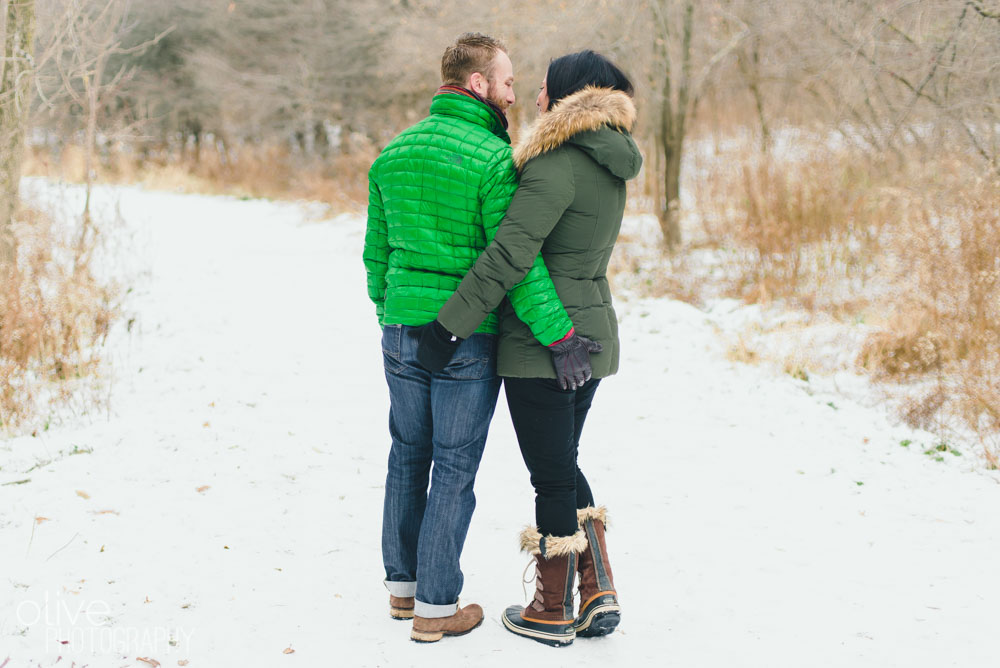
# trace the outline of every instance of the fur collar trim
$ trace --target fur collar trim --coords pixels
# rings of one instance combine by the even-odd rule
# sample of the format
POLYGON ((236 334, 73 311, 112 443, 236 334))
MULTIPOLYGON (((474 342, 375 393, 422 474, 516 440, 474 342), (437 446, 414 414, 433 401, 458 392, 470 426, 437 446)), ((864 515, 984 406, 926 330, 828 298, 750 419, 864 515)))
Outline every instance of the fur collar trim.
POLYGON ((559 147, 577 133, 594 130, 606 125, 625 130, 631 131, 636 119, 636 111, 633 101, 626 93, 612 89, 589 86, 557 102, 549 112, 544 113, 532 125, 527 135, 514 151, 514 161, 519 171, 528 160, 559 147))

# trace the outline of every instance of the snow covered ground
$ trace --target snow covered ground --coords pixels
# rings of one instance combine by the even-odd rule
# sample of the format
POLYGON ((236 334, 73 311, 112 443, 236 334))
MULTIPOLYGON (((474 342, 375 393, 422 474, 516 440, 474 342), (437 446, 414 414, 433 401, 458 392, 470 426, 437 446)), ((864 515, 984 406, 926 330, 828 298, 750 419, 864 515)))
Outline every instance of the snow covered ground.
POLYGON ((515 637, 498 622, 505 605, 523 602, 521 573, 528 560, 516 552, 516 534, 533 517, 531 492, 501 398, 477 486, 478 505, 464 554, 465 601, 483 604, 488 618, 473 634, 425 646, 408 641, 409 624, 389 619, 379 552, 388 404, 373 308, 366 299, 361 259, 364 219, 351 214, 318 221, 315 210, 297 205, 118 189, 101 190, 102 201, 117 200, 134 238, 136 327, 114 343, 115 376, 110 412, 68 420, 44 433, 0 442, 0 667, 49 666, 504 666, 516 664, 670 666, 995 666, 996 620, 1000 602, 1000 480, 969 453, 925 456, 931 436, 892 425, 884 410, 773 371, 731 362, 712 316, 676 301, 619 301, 624 350, 620 374, 602 384, 581 445, 581 463, 612 519, 608 539, 624 614, 618 633, 557 650, 515 637))

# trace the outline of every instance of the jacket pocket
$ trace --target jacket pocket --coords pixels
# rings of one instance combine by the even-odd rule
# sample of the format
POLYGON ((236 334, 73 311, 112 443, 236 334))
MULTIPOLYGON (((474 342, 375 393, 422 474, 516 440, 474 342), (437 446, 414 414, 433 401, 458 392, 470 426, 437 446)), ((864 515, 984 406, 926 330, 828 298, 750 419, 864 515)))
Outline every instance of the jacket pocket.
POLYGON ((475 380, 492 378, 496 376, 496 336, 488 334, 474 334, 461 344, 454 357, 442 373, 457 380, 475 380))

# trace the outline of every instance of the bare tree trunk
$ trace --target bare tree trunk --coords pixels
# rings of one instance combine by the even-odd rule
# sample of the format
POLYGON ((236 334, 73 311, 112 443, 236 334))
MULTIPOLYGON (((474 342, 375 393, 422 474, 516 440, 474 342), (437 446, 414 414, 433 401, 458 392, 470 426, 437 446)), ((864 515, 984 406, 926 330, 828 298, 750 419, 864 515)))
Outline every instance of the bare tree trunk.
POLYGON ((761 128, 760 149, 763 154, 767 153, 770 143, 770 131, 764 109, 763 95, 760 86, 760 37, 756 36, 748 51, 744 51, 736 61, 754 99, 756 111, 761 128))
POLYGON ((321 158, 324 159, 328 157, 330 144, 323 121, 316 121, 313 126, 313 143, 321 158))
POLYGON ((5 0, 0 6, 5 17, 5 28, 3 34, 3 61, 0 65, 0 266, 12 264, 15 257, 13 222, 19 198, 19 184, 22 173, 26 131, 30 105, 29 97, 32 69, 31 57, 35 23, 34 0, 5 0))
POLYGON ((683 131, 676 128, 678 124, 683 125, 683 119, 675 116, 671 122, 672 132, 664 131, 662 141, 664 164, 663 183, 665 199, 659 216, 665 243, 671 250, 680 245, 682 238, 680 227, 680 184, 683 131))
POLYGON ((672 73, 670 64, 668 39, 663 39, 665 62, 660 140, 664 161, 663 183, 665 200, 658 213, 665 244, 671 249, 678 247, 682 240, 680 225, 680 191, 681 161, 691 90, 691 45, 694 2, 689 0, 684 7, 681 50, 681 65, 676 106, 672 102, 672 73))
POLYGON ((661 153, 659 149, 660 143, 660 131, 654 127, 651 145, 653 149, 650 153, 650 162, 648 167, 647 182, 651 182, 652 193, 650 193, 652 204, 652 210, 658 214, 661 210, 663 205, 663 180, 661 176, 662 160, 661 153))
POLYGON ((96 143, 99 88, 103 79, 104 60, 100 59, 92 80, 87 74, 83 78, 88 101, 87 116, 87 123, 85 137, 85 201, 83 215, 84 224, 85 228, 90 224, 90 206, 93 184, 96 177, 96 143))

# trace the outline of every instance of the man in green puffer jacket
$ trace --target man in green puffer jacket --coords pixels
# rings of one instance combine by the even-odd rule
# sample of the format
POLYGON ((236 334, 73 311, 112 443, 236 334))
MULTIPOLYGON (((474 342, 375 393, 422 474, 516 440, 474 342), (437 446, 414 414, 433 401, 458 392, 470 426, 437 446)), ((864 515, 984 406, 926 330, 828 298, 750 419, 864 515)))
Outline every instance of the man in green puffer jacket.
MULTIPOLYGON (((370 197, 364 255, 369 295, 383 330, 382 344, 385 373, 390 394, 390 432, 392 439, 385 490, 382 547, 391 616, 400 619, 414 618, 411 639, 428 642, 470 631, 482 622, 483 610, 475 604, 458 609, 457 600, 464 580, 458 563, 475 503, 473 487, 501 383, 496 371, 498 320, 491 312, 462 339, 453 338, 432 322, 487 245, 509 205, 517 184, 504 109, 514 102, 512 65, 502 42, 480 34, 465 34, 446 50, 442 62, 442 86, 431 101, 430 116, 398 135, 381 153, 369 172, 370 197), (417 343, 420 338, 444 337, 441 343, 454 353, 449 364, 438 367, 417 359, 417 343)), ((511 293, 511 302, 544 346, 562 340, 573 329, 540 256, 523 280, 511 293)))

